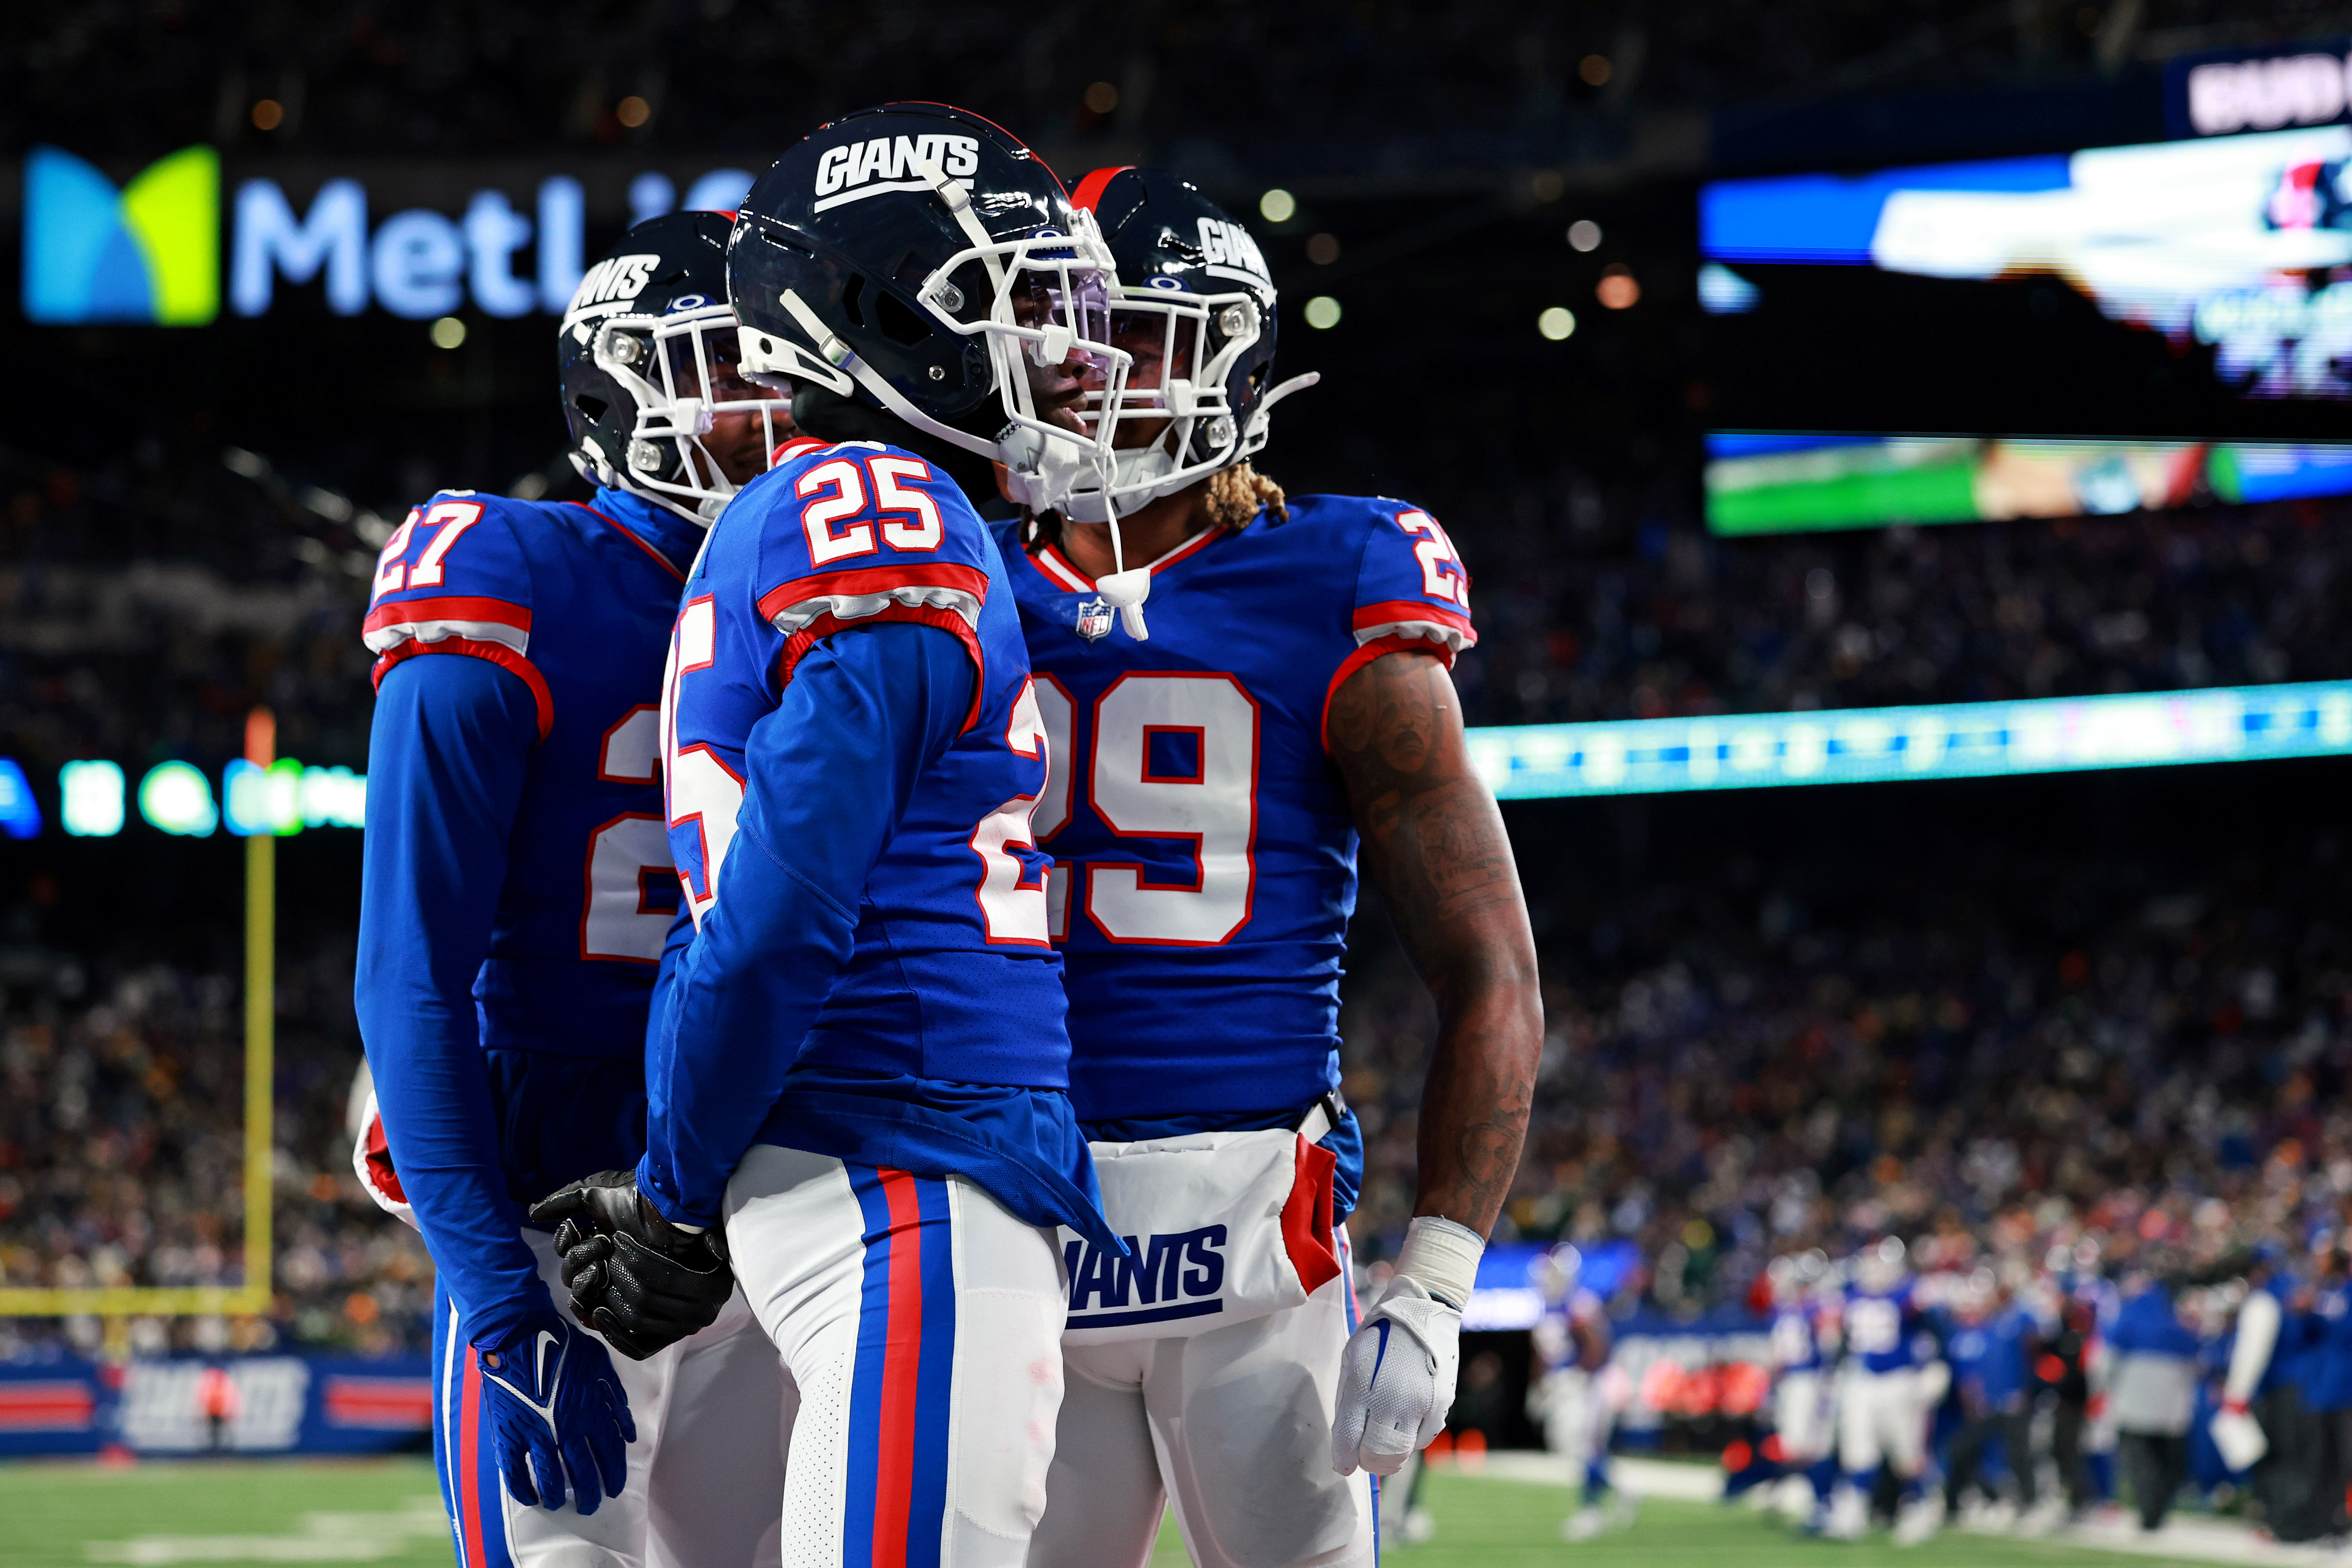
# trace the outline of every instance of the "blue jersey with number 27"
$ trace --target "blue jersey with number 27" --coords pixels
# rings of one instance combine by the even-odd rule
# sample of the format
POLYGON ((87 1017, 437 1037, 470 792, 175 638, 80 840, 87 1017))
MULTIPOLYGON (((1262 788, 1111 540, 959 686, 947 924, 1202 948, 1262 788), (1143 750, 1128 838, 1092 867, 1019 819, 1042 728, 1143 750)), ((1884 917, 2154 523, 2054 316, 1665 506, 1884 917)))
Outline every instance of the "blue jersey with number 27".
POLYGON ((1327 751, 1328 708, 1340 684, 1376 658, 1402 648, 1433 652, 1446 663, 1472 642, 1468 576, 1443 528, 1423 510, 1394 500, 1317 495, 1292 500, 1281 523, 1263 511, 1240 531, 1202 531, 1154 563, 1144 642, 1094 608, 1094 584, 1055 547, 1023 554, 1015 524, 1001 524, 1056 769, 1035 819, 1039 845, 1053 858, 1050 915, 1068 974, 1072 1095, 1088 1125, 1220 1115, 1245 1118, 1302 1107, 1338 1084, 1339 968, 1357 889, 1357 840, 1349 802, 1327 751))
POLYGON ((679 898, 662 819, 657 714, 663 654, 685 570, 701 539, 700 527, 625 493, 604 489, 587 506, 445 491, 414 510, 383 547, 362 635, 378 659, 355 1001, 394 1160, 449 1292, 478 1343, 496 1345, 531 1310, 551 1310, 519 1226, 524 1205, 579 1176, 635 1163, 644 1147, 646 1028, 656 967, 679 898))
POLYGON ((670 841, 697 934, 684 955, 651 1066, 647 1191, 674 1217, 705 1219, 745 1145, 761 1141, 928 1174, 966 1174, 1024 1218, 1099 1231, 1091 1166, 1069 1109, 1062 966, 1048 940, 1045 874, 1029 820, 1048 778, 1047 740, 1001 555, 959 489, 917 457, 886 446, 801 440, 730 504, 687 584, 674 634, 663 719, 670 841), (895 771, 874 754, 903 742, 918 707, 932 726, 895 771))

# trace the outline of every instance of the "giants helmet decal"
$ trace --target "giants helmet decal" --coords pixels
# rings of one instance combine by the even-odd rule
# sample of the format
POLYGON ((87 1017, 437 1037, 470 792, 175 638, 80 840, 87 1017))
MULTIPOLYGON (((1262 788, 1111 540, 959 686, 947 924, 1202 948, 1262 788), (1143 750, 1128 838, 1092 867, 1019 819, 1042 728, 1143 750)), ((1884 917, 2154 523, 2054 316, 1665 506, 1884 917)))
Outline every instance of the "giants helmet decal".
POLYGON ((1123 385, 1125 359, 1107 342, 1112 263, 1089 215, 1073 207, 1055 176, 1024 146, 985 119, 941 104, 901 103, 855 112, 814 131, 754 183, 729 241, 727 277, 748 374, 803 380, 881 409, 929 436, 1006 466, 1008 488, 1036 508, 1054 507, 1083 474, 1109 467, 1109 431, 1054 420, 1033 395, 1033 376, 1078 368, 1087 384, 1123 385))
POLYGON ((1262 449, 1269 436, 1269 410, 1282 398, 1318 381, 1312 374, 1270 387, 1276 333, 1276 292, 1263 255, 1247 228, 1181 179, 1162 170, 1106 167, 1082 180, 1074 199, 1096 216, 1118 264, 1120 288, 1114 301, 1112 342, 1135 359, 1122 393, 1091 399, 1089 416, 1113 423, 1129 421, 1130 444, 1118 452, 1108 491, 1081 480, 1066 510, 1076 521, 1097 521, 1173 493, 1262 449), (1135 426, 1143 422, 1151 438, 1135 442, 1135 426))
POLYGON ((725 300, 725 251, 732 214, 676 212, 636 225, 608 255, 587 268, 566 310, 559 332, 559 379, 575 467, 589 481, 629 491, 688 519, 709 523, 737 490, 701 442, 716 414, 757 411, 767 426, 763 448, 770 449, 791 430, 788 407, 775 390, 751 385, 739 378, 734 318, 725 300))

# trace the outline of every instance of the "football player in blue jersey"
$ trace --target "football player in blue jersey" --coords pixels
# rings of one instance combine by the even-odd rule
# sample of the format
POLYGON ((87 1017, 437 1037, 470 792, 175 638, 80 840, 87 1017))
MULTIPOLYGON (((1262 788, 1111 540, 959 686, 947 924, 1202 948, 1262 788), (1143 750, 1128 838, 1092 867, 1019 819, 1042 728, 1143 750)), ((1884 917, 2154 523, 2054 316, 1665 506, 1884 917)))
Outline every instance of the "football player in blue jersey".
POLYGON ((1058 766, 1034 817, 1070 997, 1071 1087, 1129 1264, 1068 1237, 1073 1279, 1060 1434, 1032 1564, 1064 1568, 1143 1563, 1168 1499, 1202 1568, 1370 1563, 1376 1545, 1372 1475, 1391 1475, 1442 1429, 1454 1389, 1461 1317, 1482 1249, 1517 1169, 1543 1030, 1532 939, 1500 814, 1468 759, 1450 665, 1473 640, 1467 574, 1437 521, 1404 501, 1334 496, 1286 499, 1244 460, 1265 444, 1272 385, 1276 292, 1247 229, 1170 174, 1107 168, 1079 184, 1119 263, 1113 342, 1132 358, 1125 388, 1103 387, 1087 412, 1112 427, 1115 468, 1076 487, 1067 505, 999 528, 1035 671, 1039 713, 1058 766), (1361 1182, 1362 1137, 1339 1093, 1338 985, 1361 852, 1443 1015, 1419 1122, 1419 1201, 1391 1279, 1358 1322, 1342 1219, 1361 1182), (1147 573, 1143 626, 1108 590, 1122 535, 1128 571, 1147 573))
POLYGON ((1775 1258, 1767 1269, 1773 1299, 1767 1362, 1773 1378, 1772 1415, 1778 1463, 1789 1472, 1790 1482, 1781 1488, 1781 1509, 1816 1532, 1826 1526, 1836 1479, 1833 1387, 1822 1341, 1822 1296, 1829 1272, 1827 1258, 1817 1251, 1775 1258))
POLYGON ((1853 1276, 1839 1306, 1836 1336, 1844 1358, 1838 1383, 1837 1447, 1841 1479, 1824 1531, 1832 1539, 1858 1539, 1868 1530, 1871 1500, 1882 1464, 1891 1468, 1900 1491, 1895 1535, 1899 1544, 1916 1544, 1932 1537, 1941 1525, 1942 1508, 1925 1495, 1929 1420, 1948 1387, 1948 1368, 1939 1358, 1901 1238, 1888 1235, 1856 1255, 1853 1276))
POLYGON ((733 323, 724 301, 725 216, 686 212, 641 223, 587 273, 560 327, 559 373, 575 463, 600 486, 587 505, 444 491, 415 509, 383 548, 363 635, 378 658, 355 1003, 382 1118, 362 1138, 360 1167, 387 1207, 403 1199, 436 1263, 435 1451, 459 1562, 469 1568, 590 1561, 629 1565, 678 1562, 683 1521, 713 1561, 776 1562, 772 1509, 738 1500, 782 1487, 782 1384, 745 1302, 708 1259, 646 1260, 635 1277, 700 1334, 649 1359, 619 1361, 551 1295, 557 1255, 522 1206, 563 1182, 637 1159, 643 1149, 647 1008, 677 898, 662 816, 656 721, 662 663, 680 586, 707 524, 790 427, 785 404, 736 374, 733 323))
POLYGON ((812 383, 804 406, 904 438, 847 442, 813 418, 722 515, 683 590, 661 714, 670 838, 693 922, 649 1058, 649 1149, 632 1173, 603 1179, 581 1256, 626 1237, 664 1254, 719 1235, 797 1398, 782 1527, 800 1563, 1016 1568, 1041 1510, 1062 1382, 1058 1345, 1065 1310, 1057 1225, 1116 1251, 1067 1091, 1066 1005, 1031 818, 1049 776, 1046 736, 1003 558, 954 474, 987 483, 992 460, 1041 492, 1108 449, 1074 413, 1089 377, 1119 379, 1102 310, 1111 263, 1090 223, 1027 148, 979 117, 939 105, 902 104, 854 113, 813 132, 753 184, 730 245, 728 279, 749 373, 812 383))

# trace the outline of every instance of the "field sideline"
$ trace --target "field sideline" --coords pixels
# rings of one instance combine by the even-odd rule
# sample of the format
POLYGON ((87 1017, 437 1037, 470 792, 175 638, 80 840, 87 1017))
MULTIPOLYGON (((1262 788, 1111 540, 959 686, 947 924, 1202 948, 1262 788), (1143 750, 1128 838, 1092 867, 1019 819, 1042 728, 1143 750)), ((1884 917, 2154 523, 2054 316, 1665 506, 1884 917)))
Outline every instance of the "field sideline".
MULTIPOLYGON (((243 1461, 149 1463, 121 1468, 48 1463, 0 1467, 0 1568, 83 1568, 89 1564, 376 1563, 399 1568, 448 1568, 450 1551, 429 1464, 420 1458, 346 1462, 243 1461)), ((1722 1568, 1728 1563, 1768 1568, 2194 1568, 2189 1558, 2107 1552, 2071 1542, 1948 1534, 1917 1550, 1898 1551, 1883 1538, 1849 1546, 1802 1540, 1754 1513, 1705 1502, 1651 1499, 1632 1531, 1581 1546, 1563 1545, 1557 1531, 1570 1500, 1566 1489, 1533 1481, 1440 1472, 1431 1476, 1425 1500, 1438 1523, 1436 1539, 1416 1547, 1391 1546, 1383 1557, 1406 1568, 1722 1568)), ((1164 1533, 1152 1568, 1174 1568, 1186 1561, 1171 1528, 1164 1533)))

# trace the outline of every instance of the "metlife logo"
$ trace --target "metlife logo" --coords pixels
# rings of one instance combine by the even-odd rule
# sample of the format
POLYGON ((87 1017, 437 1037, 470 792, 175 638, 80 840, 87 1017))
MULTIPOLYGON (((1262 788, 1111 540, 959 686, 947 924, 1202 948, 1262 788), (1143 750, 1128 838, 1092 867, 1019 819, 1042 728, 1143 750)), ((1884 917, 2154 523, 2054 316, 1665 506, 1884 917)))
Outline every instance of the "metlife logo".
POLYGON ((371 166, 318 180, 251 175, 225 184, 215 151, 200 145, 170 154, 118 186, 90 163, 62 148, 36 147, 25 161, 22 310, 36 324, 119 322, 200 327, 217 320, 224 300, 232 316, 258 319, 282 308, 292 290, 315 287, 333 315, 359 316, 373 309, 407 319, 430 320, 470 308, 495 318, 562 314, 581 281, 592 216, 604 234, 677 207, 731 210, 751 184, 749 171, 721 167, 681 183, 656 170, 583 176, 560 171, 468 179, 468 166, 371 166), (376 187, 394 188, 419 205, 382 201, 376 187))

